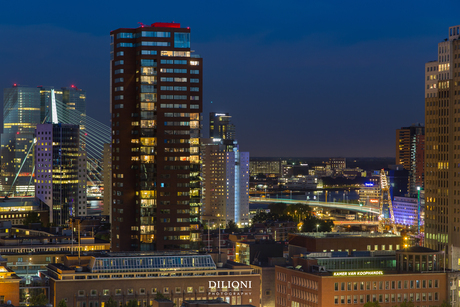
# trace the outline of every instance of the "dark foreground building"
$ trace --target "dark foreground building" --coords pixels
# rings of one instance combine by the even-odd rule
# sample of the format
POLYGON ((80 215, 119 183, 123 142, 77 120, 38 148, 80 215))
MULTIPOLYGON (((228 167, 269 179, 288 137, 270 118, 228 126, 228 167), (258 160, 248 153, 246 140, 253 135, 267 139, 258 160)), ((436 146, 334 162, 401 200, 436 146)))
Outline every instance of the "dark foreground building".
POLYGON ((190 28, 181 28, 179 23, 154 23, 136 28, 121 28, 111 32, 111 100, 112 134, 112 247, 114 251, 183 249, 191 248, 199 239, 197 230, 200 217, 200 161, 199 157, 200 117, 202 110, 202 59, 190 50, 190 28))

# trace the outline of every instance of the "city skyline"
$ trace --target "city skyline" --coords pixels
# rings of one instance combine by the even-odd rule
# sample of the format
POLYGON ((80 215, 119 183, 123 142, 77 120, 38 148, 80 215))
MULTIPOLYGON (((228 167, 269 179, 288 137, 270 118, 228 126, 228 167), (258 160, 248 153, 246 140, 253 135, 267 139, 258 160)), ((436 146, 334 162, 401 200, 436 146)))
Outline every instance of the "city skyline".
POLYGON ((136 28, 139 22, 174 21, 192 29, 193 48, 204 58, 203 107, 204 127, 209 112, 230 112, 241 134, 238 138, 242 150, 251 152, 251 156, 357 156, 394 156, 394 129, 416 123, 424 123, 423 63, 437 57, 436 45, 441 38, 447 38, 447 27, 460 24, 454 13, 460 4, 449 0, 433 8, 428 1, 418 2, 417 6, 399 3, 395 12, 391 1, 385 8, 359 1, 349 4, 335 2, 281 6, 271 2, 192 4, 144 4, 145 10, 134 9, 117 2, 110 6, 82 1, 79 6, 89 6, 74 16, 60 13, 65 7, 52 5, 22 9, 32 1, 20 4, 8 2, 0 27, 6 36, 6 44, 0 48, 1 64, 4 69, 0 82, 5 89, 15 83, 32 86, 57 84, 74 85, 86 89, 88 94, 88 114, 108 124, 109 120, 109 80, 108 49, 111 30, 119 27, 136 28))

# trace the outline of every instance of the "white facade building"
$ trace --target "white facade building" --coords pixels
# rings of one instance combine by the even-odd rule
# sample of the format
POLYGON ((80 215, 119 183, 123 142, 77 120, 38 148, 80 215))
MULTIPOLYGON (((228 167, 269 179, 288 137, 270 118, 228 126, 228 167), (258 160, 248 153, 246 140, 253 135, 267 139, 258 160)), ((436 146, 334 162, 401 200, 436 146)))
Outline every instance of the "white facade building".
POLYGON ((231 220, 241 227, 249 225, 249 152, 239 152, 236 142, 232 145, 226 144, 220 139, 203 139, 202 144, 202 150, 203 200, 203 220, 207 222, 211 227, 225 227, 231 220))

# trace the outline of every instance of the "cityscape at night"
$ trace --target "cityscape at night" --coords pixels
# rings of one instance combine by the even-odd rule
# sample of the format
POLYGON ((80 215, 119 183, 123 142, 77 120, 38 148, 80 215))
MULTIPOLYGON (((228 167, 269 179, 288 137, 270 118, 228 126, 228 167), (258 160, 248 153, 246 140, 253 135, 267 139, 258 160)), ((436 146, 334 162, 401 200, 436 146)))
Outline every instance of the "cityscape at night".
POLYGON ((0 150, 0 307, 27 306, 68 307, 314 307, 326 306, 405 307, 460 306, 460 74, 460 2, 371 2, 360 0, 350 2, 198 1, 153 2, 141 1, 134 6, 122 1, 61 3, 52 0, 41 3, 26 1, 4 3, 0 29, 6 42, 0 48, 0 82, 3 86, 0 150))

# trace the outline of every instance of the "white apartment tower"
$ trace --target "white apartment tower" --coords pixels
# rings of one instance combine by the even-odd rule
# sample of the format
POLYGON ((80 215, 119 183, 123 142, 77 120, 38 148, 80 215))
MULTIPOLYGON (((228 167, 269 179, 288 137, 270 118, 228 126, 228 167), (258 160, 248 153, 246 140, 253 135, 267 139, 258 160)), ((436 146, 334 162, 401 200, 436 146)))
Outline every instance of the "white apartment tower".
POLYGON ((240 227, 249 225, 249 153, 239 151, 236 141, 232 141, 234 145, 224 144, 223 139, 202 139, 202 150, 203 200, 203 215, 202 219, 211 227, 225 227, 231 219, 240 227))

